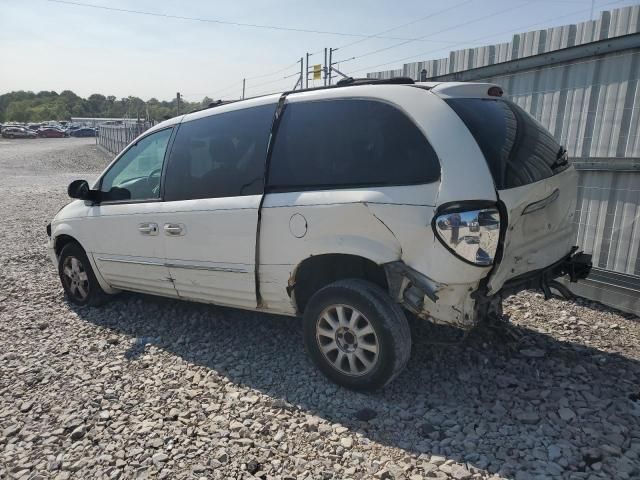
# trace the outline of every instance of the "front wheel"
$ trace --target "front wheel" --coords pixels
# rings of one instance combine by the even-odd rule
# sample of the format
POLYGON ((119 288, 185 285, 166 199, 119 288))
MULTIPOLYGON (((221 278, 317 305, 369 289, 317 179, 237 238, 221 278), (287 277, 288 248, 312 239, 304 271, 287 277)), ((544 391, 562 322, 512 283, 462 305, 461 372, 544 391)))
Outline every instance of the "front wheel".
POLYGON ((411 349, 411 339, 409 325, 401 308, 393 302, 386 292, 375 284, 359 279, 348 279, 333 283, 321 289, 311 298, 304 314, 304 339, 306 348, 313 361, 323 374, 336 383, 354 390, 369 391, 382 388, 394 379, 404 368, 409 358, 411 349))
POLYGON ((108 299, 108 295, 101 288, 94 274, 90 263, 86 254, 80 245, 76 243, 69 243, 62 250, 59 257, 59 274, 65 295, 70 302, 80 306, 97 306, 102 304, 108 299))

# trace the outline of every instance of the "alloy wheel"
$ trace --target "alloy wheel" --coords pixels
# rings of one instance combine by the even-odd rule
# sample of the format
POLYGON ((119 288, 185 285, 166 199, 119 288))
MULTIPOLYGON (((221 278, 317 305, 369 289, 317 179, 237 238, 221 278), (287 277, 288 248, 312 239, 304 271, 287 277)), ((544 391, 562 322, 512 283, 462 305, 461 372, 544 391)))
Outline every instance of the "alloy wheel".
POLYGON ((63 266, 63 278, 66 291, 76 300, 82 302, 88 298, 89 294, 89 279, 86 271, 81 261, 77 258, 73 256, 69 256, 65 258, 63 266))
POLYGON ((379 345, 378 338, 372 325, 366 317, 356 308, 346 305, 330 305, 320 315, 316 324, 316 339, 319 348, 323 355, 333 367, 344 374, 352 376, 360 376, 369 373, 377 363, 379 354, 379 345))

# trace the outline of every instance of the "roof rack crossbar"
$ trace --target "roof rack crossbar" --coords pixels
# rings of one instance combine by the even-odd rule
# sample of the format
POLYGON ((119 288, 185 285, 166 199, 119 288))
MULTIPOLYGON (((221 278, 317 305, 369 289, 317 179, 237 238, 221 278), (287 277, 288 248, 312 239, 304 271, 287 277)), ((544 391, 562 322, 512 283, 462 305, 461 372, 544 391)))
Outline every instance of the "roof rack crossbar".
POLYGON ((348 77, 340 80, 337 83, 338 86, 368 85, 385 84, 415 84, 415 82, 412 78, 408 77, 394 77, 387 79, 365 78, 358 78, 348 77))

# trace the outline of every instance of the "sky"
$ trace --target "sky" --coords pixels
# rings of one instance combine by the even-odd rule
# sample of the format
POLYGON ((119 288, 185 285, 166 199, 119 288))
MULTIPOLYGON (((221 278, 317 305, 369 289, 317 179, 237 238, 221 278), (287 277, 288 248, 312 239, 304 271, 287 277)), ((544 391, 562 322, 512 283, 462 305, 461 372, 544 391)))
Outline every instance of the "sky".
MULTIPOLYGON (((447 2, 430 0, 279 0, 191 1, 143 0, 70 0, 69 4, 50 0, 0 0, 0 94, 16 90, 71 90, 84 97, 94 93, 124 97, 131 95, 147 100, 153 97, 167 101, 180 92, 187 101, 199 101, 206 96, 213 98, 239 98, 242 90, 242 79, 246 78, 246 97, 293 88, 301 67, 296 62, 308 52, 312 54, 310 64, 323 63, 325 47, 340 48, 334 54, 338 69, 351 76, 366 76, 366 72, 399 68, 404 63, 445 57, 452 50, 510 41, 513 34, 589 20, 593 0, 451 0, 447 2), (138 14, 87 7, 80 4, 149 12, 170 16, 198 18, 206 21, 138 14), (211 20, 278 27, 302 31, 283 30, 216 23, 211 20), (384 38, 371 37, 379 32, 384 38)), ((601 11, 637 4, 638 0, 594 0, 593 17, 597 19, 601 11)))

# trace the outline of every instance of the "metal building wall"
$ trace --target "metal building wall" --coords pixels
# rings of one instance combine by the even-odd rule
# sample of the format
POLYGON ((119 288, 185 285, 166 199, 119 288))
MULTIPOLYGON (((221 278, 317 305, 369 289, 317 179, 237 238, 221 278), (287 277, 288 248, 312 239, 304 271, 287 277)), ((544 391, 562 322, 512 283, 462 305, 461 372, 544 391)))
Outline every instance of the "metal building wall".
POLYGON ((451 52, 448 58, 405 64, 401 70, 371 73, 369 77, 384 78, 402 75, 419 79, 421 70, 426 69, 428 78, 434 80, 448 80, 459 71, 476 81, 488 81, 503 86, 506 96, 524 108, 549 129, 566 149, 580 174, 577 214, 578 243, 587 253, 592 253, 595 270, 591 279, 574 289, 579 294, 640 315, 640 48, 621 48, 615 51, 527 69, 525 59, 567 48, 591 43, 624 36, 637 38, 640 31, 640 5, 602 12, 598 20, 514 35, 511 42, 451 52), (482 76, 483 68, 511 61, 510 73, 482 76))
POLYGON ((599 19, 575 24, 528 32, 515 34, 510 42, 453 51, 445 58, 405 64, 399 69, 368 73, 369 78, 389 78, 393 76, 407 76, 419 80, 422 69, 426 69, 429 78, 446 74, 518 59, 577 45, 581 45, 600 40, 640 32, 640 4, 609 11, 602 11, 599 19))

